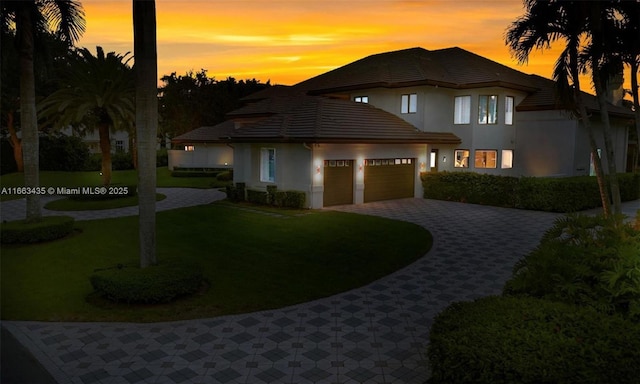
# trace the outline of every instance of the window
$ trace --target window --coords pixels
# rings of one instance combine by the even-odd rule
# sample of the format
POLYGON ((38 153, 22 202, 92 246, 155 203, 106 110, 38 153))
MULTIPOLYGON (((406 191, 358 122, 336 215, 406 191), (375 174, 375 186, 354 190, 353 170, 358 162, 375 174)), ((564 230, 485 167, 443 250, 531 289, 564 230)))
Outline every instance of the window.
POLYGON ((368 103, 368 96, 357 96, 353 98, 355 102, 364 103, 368 103))
MULTIPOLYGON (((594 161, 593 153, 590 153, 590 165, 589 176, 596 176, 596 171, 594 161)), ((599 147, 597 150, 597 155, 600 160, 602 157, 602 151, 599 147)))
POLYGON ((496 95, 479 95, 479 107, 478 124, 497 124, 497 99, 498 99, 496 95))
POLYGON ((502 150, 502 155, 501 168, 504 169, 511 169, 513 166, 513 150, 502 150))
POLYGON ((124 150, 124 141, 122 140, 116 140, 115 144, 115 148, 116 152, 123 152, 124 150))
POLYGON ((263 182, 275 182, 275 148, 262 148, 261 153, 260 180, 263 182))
POLYGON ((184 150, 187 151, 194 151, 195 149, 196 148, 192 145, 185 145, 184 150))
POLYGON ((470 151, 468 150, 456 150, 455 153, 455 158, 454 167, 459 168, 468 168, 469 166, 469 161, 470 151))
POLYGON ((505 124, 507 125, 511 125, 513 124, 514 102, 514 97, 508 96, 505 99, 505 124))
POLYGON ((413 93, 415 94, 403 94, 401 97, 401 113, 405 114, 410 113, 416 113, 417 111, 417 94, 413 93))
POLYGON ((475 168, 496 168, 497 158, 497 150, 477 150, 475 153, 475 168))
POLYGON ((455 124, 470 124, 471 100, 471 96, 459 96, 455 98, 454 123, 455 124))

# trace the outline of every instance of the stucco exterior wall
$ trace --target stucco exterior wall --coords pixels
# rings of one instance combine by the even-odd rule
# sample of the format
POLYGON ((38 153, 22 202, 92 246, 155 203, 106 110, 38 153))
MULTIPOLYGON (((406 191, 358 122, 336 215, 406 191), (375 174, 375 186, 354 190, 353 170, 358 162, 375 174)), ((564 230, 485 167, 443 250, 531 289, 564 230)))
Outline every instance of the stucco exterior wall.
POLYGON ((194 144, 194 151, 187 151, 183 149, 178 149, 168 150, 168 168, 172 171, 175 167, 184 168, 232 168, 234 163, 234 158, 233 149, 225 144, 212 144, 202 143, 200 144, 194 144))

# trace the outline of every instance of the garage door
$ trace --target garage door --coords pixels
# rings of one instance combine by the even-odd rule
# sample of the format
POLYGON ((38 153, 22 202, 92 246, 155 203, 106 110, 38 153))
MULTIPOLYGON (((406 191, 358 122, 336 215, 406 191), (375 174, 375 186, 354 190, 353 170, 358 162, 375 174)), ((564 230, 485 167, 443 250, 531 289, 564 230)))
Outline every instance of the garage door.
POLYGON ((353 204, 353 160, 326 160, 324 163, 324 183, 323 206, 327 206, 349 204, 353 204))
POLYGON ((364 186, 364 202, 370 202, 384 200, 414 197, 415 168, 414 159, 407 158, 401 159, 369 159, 365 161, 364 186))

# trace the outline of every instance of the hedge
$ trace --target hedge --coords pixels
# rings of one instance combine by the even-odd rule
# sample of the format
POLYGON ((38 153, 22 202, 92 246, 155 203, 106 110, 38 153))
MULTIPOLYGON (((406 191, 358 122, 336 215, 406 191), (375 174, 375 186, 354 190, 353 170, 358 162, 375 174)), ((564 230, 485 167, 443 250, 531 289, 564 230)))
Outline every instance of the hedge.
MULTIPOLYGON (((249 189, 246 190, 246 200, 249 202, 260 205, 269 205, 282 208, 303 209, 305 206, 306 196, 305 192, 292 190, 286 191, 281 191, 277 190, 277 186, 272 185, 268 186, 266 191, 249 189)), ((228 194, 238 193, 228 188, 228 194)))
MULTIPOLYGON (((525 209, 555 212, 575 212, 601 206, 599 191, 596 178, 587 176, 561 178, 517 177, 500 176, 467 172, 437 172, 421 174, 425 198, 452 201, 525 209)), ((618 174, 622 201, 632 201, 640 198, 640 174, 628 174, 618 174)))
POLYGON ((142 269, 138 267, 127 267, 120 265, 113 268, 97 271, 89 278, 94 291, 107 299, 117 302, 132 303, 143 303, 148 304, 168 302, 179 297, 193 293, 200 289, 205 280, 198 266, 182 264, 176 261, 162 263, 142 269))
POLYGON ((490 384, 512 383, 527 384, 553 383, 564 384, 625 384, 640 383, 640 324, 615 316, 607 316, 590 309, 532 298, 494 297, 468 302, 453 303, 436 317, 430 331, 430 344, 427 352, 432 374, 428 384, 455 384, 459 383, 490 384))
POLYGON ((74 222, 74 218, 67 216, 44 216, 41 221, 33 223, 29 223, 25 220, 21 220, 9 222, 3 222, 0 226, 0 242, 4 244, 25 244, 49 241, 65 237, 73 231, 74 222))

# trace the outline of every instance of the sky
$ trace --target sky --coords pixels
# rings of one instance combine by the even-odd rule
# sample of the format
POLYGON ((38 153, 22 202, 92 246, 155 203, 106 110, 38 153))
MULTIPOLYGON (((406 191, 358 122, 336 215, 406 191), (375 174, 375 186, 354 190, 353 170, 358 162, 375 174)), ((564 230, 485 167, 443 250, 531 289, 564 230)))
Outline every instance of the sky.
MULTIPOLYGON (((520 65, 513 59, 504 43, 505 30, 523 11, 522 0, 212 0, 156 0, 158 60, 158 76, 206 69, 208 76, 222 81, 230 76, 239 79, 255 79, 273 84, 291 85, 372 54, 414 47, 421 47, 430 50, 457 46, 518 70, 550 77, 558 49, 534 54, 526 65, 520 65)), ((81 0, 87 23, 86 31, 77 45, 88 48, 93 52, 98 45, 109 51, 120 53, 133 52, 132 0, 81 0)))

